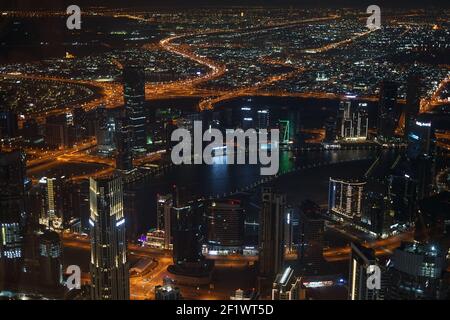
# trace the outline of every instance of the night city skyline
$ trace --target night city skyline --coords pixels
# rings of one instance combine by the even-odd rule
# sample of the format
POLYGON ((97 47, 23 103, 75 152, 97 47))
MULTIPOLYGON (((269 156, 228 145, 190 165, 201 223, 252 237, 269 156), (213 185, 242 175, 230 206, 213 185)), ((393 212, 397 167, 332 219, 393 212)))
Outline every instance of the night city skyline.
POLYGON ((155 300, 177 301, 172 313, 205 317, 224 315, 258 315, 262 317, 279 312, 281 300, 449 300, 450 294, 450 11, 443 1, 397 3, 345 1, 196 1, 189 3, 173 0, 161 4, 154 1, 4 1, 0 6, 0 301, 15 300, 155 300), (218 310, 191 307, 188 301, 223 300, 218 310), (252 309, 240 308, 251 301, 252 309))

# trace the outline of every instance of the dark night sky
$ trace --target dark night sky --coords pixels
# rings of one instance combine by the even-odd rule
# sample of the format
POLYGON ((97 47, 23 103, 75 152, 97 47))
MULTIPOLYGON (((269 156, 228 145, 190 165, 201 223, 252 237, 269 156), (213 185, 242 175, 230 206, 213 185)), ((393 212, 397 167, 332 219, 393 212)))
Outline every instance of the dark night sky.
POLYGON ((343 7, 347 6, 362 7, 366 7, 372 4, 376 4, 380 6, 399 7, 422 7, 432 5, 439 7, 449 7, 450 1, 444 0, 429 0, 425 1, 413 0, 319 0, 0 0, 0 8, 12 10, 27 10, 40 8, 61 9, 61 10, 71 4, 76 4, 82 6, 94 6, 121 7, 141 7, 145 6, 150 7, 174 7, 221 6, 257 6, 261 5, 268 6, 290 6, 329 7, 343 7))

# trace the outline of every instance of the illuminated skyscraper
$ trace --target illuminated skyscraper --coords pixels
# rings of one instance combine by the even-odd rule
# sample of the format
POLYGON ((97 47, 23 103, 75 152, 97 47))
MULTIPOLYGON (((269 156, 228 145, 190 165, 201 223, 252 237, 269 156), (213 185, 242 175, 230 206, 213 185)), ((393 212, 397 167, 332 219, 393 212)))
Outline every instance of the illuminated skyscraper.
POLYGON ((164 230, 164 248, 169 249, 172 242, 172 226, 171 222, 172 208, 173 203, 172 202, 172 195, 168 194, 169 195, 157 195, 157 230, 164 230))
POLYGON ((263 187, 262 192, 262 207, 260 212, 259 241, 259 263, 260 289, 268 284, 266 282, 273 283, 275 277, 280 271, 283 266, 284 258, 284 230, 286 203, 286 196, 284 195, 273 192, 272 188, 268 187, 263 187))
POLYGON ((19 278, 23 261, 23 251, 24 225, 26 216, 24 199, 25 195, 25 191, 24 187, 25 183, 26 162, 24 153, 20 151, 14 151, 12 152, 0 153, 0 290, 9 284, 16 283, 19 278))
POLYGON ((417 181, 417 199, 419 200, 429 195, 432 189, 435 172, 435 150, 434 131, 431 122, 421 121, 416 121, 414 125, 410 130, 408 137, 408 145, 407 154, 408 158, 411 163, 411 169, 407 174, 417 181))
POLYGON ((404 134, 407 139, 415 123, 420 110, 420 78, 418 74, 409 74, 407 82, 407 87, 405 113, 405 129, 404 134))
POLYGON ((378 122, 377 128, 378 130, 378 135, 377 139, 382 142, 389 142, 394 138, 395 128, 397 121, 397 113, 396 109, 397 105, 397 97, 398 85, 394 82, 384 80, 381 84, 379 99, 378 122))
POLYGON ((120 177, 104 177, 96 179, 90 178, 90 218, 89 222, 91 226, 91 263, 90 267, 92 283, 91 286, 91 298, 97 300, 129 300, 129 271, 127 259, 127 253, 125 227, 125 218, 123 212, 123 202, 122 181, 120 177))
POLYGON ((364 182, 337 180, 330 177, 329 188, 329 192, 328 209, 330 213, 335 215, 335 217, 342 220, 344 219, 357 220, 361 218, 362 212, 362 208, 363 190, 366 182, 364 182))
POLYGON ((363 102, 359 102, 352 100, 346 100, 340 102, 340 106, 339 111, 341 114, 339 115, 340 123, 339 138, 345 140, 366 140, 368 136, 368 116, 367 103, 363 102))
POLYGON ((225 200, 223 201, 212 201, 207 209, 207 235, 208 245, 211 250, 219 250, 239 251, 242 249, 244 233, 244 219, 245 221, 244 211, 240 204, 240 200, 225 200))
POLYGON ((39 253, 40 275, 40 284, 46 287, 50 287, 55 288, 61 284, 62 280, 62 248, 61 241, 57 232, 51 231, 47 229, 39 238, 39 253))
POLYGON ((298 248, 298 262, 299 270, 302 275, 318 275, 323 269, 324 261, 323 257, 324 237, 324 220, 320 216, 320 207, 309 201, 304 201, 301 206, 300 210, 299 225, 299 236, 300 236, 298 248))
MULTIPOLYGON (((349 300, 376 300, 380 298, 380 289, 370 289, 367 285, 368 275, 372 274, 372 270, 368 273, 369 266, 378 266, 375 256, 375 253, 373 249, 363 247, 357 244, 351 243, 351 247, 349 271, 349 280, 348 284, 349 288, 349 300)), ((381 285, 381 278, 380 283, 381 285)))
POLYGON ((146 139, 146 122, 144 106, 145 102, 145 73, 143 67, 137 66, 126 66, 123 71, 124 92, 125 108, 126 125, 131 135, 131 144, 133 151, 140 152, 145 151, 146 139))
POLYGON ((395 250, 387 270, 387 284, 385 298, 389 300, 443 300, 447 299, 448 293, 448 286, 444 278, 446 267, 446 255, 447 251, 437 244, 413 242, 413 243, 404 242, 400 247, 395 250))
POLYGON ((116 136, 115 134, 116 142, 116 169, 127 172, 133 169, 132 144, 132 137, 131 133, 126 125, 126 119, 117 119, 116 128, 116 136))

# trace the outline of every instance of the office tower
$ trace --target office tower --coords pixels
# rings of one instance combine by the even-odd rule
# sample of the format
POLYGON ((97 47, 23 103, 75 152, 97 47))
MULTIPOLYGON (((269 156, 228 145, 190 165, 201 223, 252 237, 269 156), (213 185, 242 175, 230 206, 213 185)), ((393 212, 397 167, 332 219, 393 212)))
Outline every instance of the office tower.
MULTIPOLYGON (((144 197, 142 194, 142 186, 140 182, 135 183, 130 183, 124 184, 123 189, 124 215, 126 218, 127 223, 126 228, 126 238, 129 243, 136 243, 137 240, 142 233, 142 227, 139 223, 140 210, 142 207, 142 197, 144 197)), ((152 224, 155 222, 151 220, 152 224)))
POLYGON ((440 300, 447 299, 448 293, 448 287, 443 277, 446 269, 446 251, 440 246, 433 243, 403 242, 401 246, 395 250, 387 269, 388 285, 385 291, 385 298, 388 300, 440 300))
POLYGON ((323 255, 324 239, 324 221, 320 216, 320 208, 314 203, 310 201, 304 201, 300 206, 299 229, 298 262, 299 270, 302 275, 319 275, 323 269, 324 263, 323 255))
POLYGON ((380 237, 384 237, 388 235, 390 231, 390 226, 394 224, 395 219, 394 213, 391 217, 389 207, 389 199, 383 193, 372 191, 368 191, 364 193, 363 204, 363 211, 361 219, 362 225, 363 227, 374 235, 380 237))
POLYGON ((405 112, 404 111, 405 117, 405 121, 404 136, 408 139, 410 133, 412 128, 415 124, 418 115, 420 110, 420 97, 421 93, 420 92, 421 80, 418 74, 413 73, 408 76, 407 81, 407 86, 405 112))
POLYGON ((98 122, 96 126, 96 134, 97 146, 99 153, 109 155, 115 150, 116 146, 115 141, 116 123, 114 117, 109 116, 105 108, 100 108, 102 109, 98 109, 99 114, 99 118, 98 122), (105 109, 102 111, 100 110, 105 109))
POLYGON ((340 114, 338 117, 340 121, 339 139, 345 140, 352 141, 366 140, 368 136, 368 116, 367 103, 354 101, 355 100, 346 100, 340 102, 339 110, 340 114))
POLYGON ((329 185, 329 190, 328 209, 329 213, 334 214, 337 219, 343 220, 345 219, 355 221, 357 222, 361 217, 362 211, 362 206, 363 192, 366 182, 350 181, 339 180, 330 178, 329 185))
POLYGON ((325 132, 324 143, 332 143, 336 141, 337 137, 337 132, 336 128, 337 122, 336 124, 336 119, 332 117, 328 117, 325 122, 324 126, 325 128, 325 132))
POLYGON ((407 174, 402 176, 396 175, 390 175, 387 180, 388 184, 388 207, 394 216, 395 223, 411 225, 415 222, 417 210, 417 181, 412 178, 407 174))
POLYGON ((145 104, 145 75, 144 68, 139 66, 126 66, 123 71, 124 93, 125 108, 126 126, 131 135, 131 146, 133 151, 137 152, 141 152, 145 151, 146 141, 146 129, 145 104))
POLYGON ((168 194, 169 195, 161 195, 157 194, 157 230, 164 230, 164 248, 169 249, 172 243, 172 232, 171 215, 173 202, 172 199, 172 195, 168 194))
POLYGON ((245 107, 241 107, 240 123, 240 127, 244 130, 246 130, 250 128, 254 128, 254 112, 253 108, 248 106, 243 106, 245 107))
POLYGON ((420 200, 429 195, 432 192, 435 173, 435 142, 434 131, 431 122, 421 121, 416 121, 414 126, 410 130, 408 137, 407 157, 411 164, 410 169, 407 174, 417 181, 417 199, 420 200))
POLYGON ((40 285, 47 287, 56 288, 61 284, 62 280, 62 248, 61 241, 59 237, 58 233, 54 232, 47 229, 39 236, 39 245, 40 285))
POLYGON ((378 135, 377 139, 381 142, 390 142, 394 137, 395 129, 397 122, 397 96, 398 86, 395 82, 384 80, 381 84, 379 98, 378 121, 377 130, 378 135))
POLYGON ((262 187, 262 205, 260 213, 259 240, 259 273, 260 279, 259 284, 260 290, 268 284, 273 282, 276 276, 280 271, 283 265, 284 259, 284 226, 285 218, 286 196, 275 192, 271 187, 262 187))
POLYGON ((222 200, 212 201, 207 208, 206 216, 207 220, 207 240, 209 249, 215 251, 225 251, 238 252, 242 250, 244 239, 244 228, 245 214, 239 200, 231 200, 222 200))
POLYGON ((269 109, 261 109, 257 111, 257 129, 268 129, 270 126, 270 114, 269 109))
POLYGON ((407 154, 409 159, 414 160, 422 156, 424 157, 434 155, 434 131, 431 122, 421 121, 415 121, 411 126, 409 130, 408 141, 407 154))
POLYGON ((18 134, 18 117, 16 113, 10 110, 6 110, 0 109, 0 139, 10 139, 16 137, 18 134))
POLYGON ((174 264, 177 266, 189 268, 198 264, 202 264, 203 258, 201 247, 203 234, 202 230, 201 221, 203 204, 195 202, 184 205, 177 205, 175 202, 172 208, 173 228, 173 254, 174 264))
POLYGON ((72 148, 77 139, 76 130, 73 124, 71 124, 70 117, 66 114, 62 114, 58 115, 54 115, 46 117, 45 130, 45 141, 47 145, 60 148, 72 148))
POLYGON ((126 172, 133 170, 132 142, 132 137, 131 133, 129 129, 126 125, 126 119, 117 119, 116 128, 117 128, 115 138, 116 136, 116 166, 117 170, 120 170, 126 172))
POLYGON ((155 300, 181 300, 181 293, 178 287, 174 286, 173 280, 167 277, 163 279, 163 283, 162 287, 161 285, 155 287, 155 300))
POLYGON ((65 222, 70 221, 70 219, 73 215, 73 211, 74 207, 70 204, 73 196, 71 185, 69 181, 65 181, 65 176, 60 177, 44 177, 39 180, 39 184, 43 197, 42 208, 41 215, 39 219, 40 224, 44 225, 52 230, 59 232, 63 230, 65 222))
POLYGON ((292 124, 290 120, 279 120, 278 123, 279 128, 280 132, 280 143, 283 144, 289 144, 293 137, 292 124))
POLYGON ((290 267, 286 267, 282 272, 277 275, 274 283, 272 289, 272 300, 297 300, 304 299, 305 290, 302 290, 301 286, 301 282, 300 278, 295 277, 294 273, 294 269, 290 267))
POLYGON ((125 236, 125 220, 123 210, 123 202, 122 181, 120 177, 110 176, 112 177, 90 178, 90 220, 91 230, 90 234, 91 238, 91 263, 90 267, 91 277, 91 297, 95 300, 129 300, 129 271, 127 259, 127 248, 125 236))
POLYGON ((295 219, 294 210, 291 206, 286 209, 285 216, 285 222, 284 239, 285 252, 290 253, 292 252, 296 249, 294 249, 296 242, 294 239, 294 225, 298 227, 298 219, 295 219))
POLYGON ((349 270, 349 280, 348 284, 349 290, 349 300, 376 300, 380 298, 380 289, 370 289, 367 284, 368 278, 374 271, 369 269, 370 266, 374 266, 379 267, 376 259, 374 250, 351 242, 351 248, 349 270))
POLYGON ((25 220, 26 216, 25 207, 25 179, 26 165, 25 154, 20 151, 15 151, 11 152, 1 152, 0 155, 0 249, 0 288, 16 283, 19 278, 23 261, 23 244, 25 220))

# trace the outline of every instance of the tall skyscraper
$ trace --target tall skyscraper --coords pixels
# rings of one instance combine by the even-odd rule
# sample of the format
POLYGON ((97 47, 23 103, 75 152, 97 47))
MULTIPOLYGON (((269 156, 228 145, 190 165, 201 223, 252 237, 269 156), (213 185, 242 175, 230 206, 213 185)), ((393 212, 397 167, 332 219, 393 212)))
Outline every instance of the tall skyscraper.
POLYGON ((271 187, 262 187, 262 207, 260 213, 259 240, 259 271, 260 281, 259 286, 261 291, 268 283, 273 283, 275 277, 280 271, 283 266, 284 258, 284 229, 286 200, 286 196, 274 192, 271 187))
POLYGON ((405 129, 404 134, 407 140, 412 128, 415 124, 418 115, 420 110, 420 76, 415 73, 408 75, 407 83, 407 87, 405 113, 405 129))
POLYGON ((340 119, 340 123, 339 138, 343 140, 357 141, 362 140, 366 140, 368 136, 368 116, 367 103, 363 102, 359 102, 352 100, 346 100, 340 102, 340 106, 339 111, 341 113, 338 118, 340 119))
POLYGON ((132 137, 131 133, 129 129, 126 125, 126 119, 122 118, 117 120, 116 125, 116 136, 115 134, 116 142, 116 166, 117 170, 119 170, 127 172, 133 170, 132 142, 132 137))
POLYGON ((61 285, 62 281, 62 248, 61 241, 57 232, 51 231, 47 229, 44 233, 39 236, 39 253, 40 275, 40 285, 47 287, 56 288, 61 285))
POLYGON ((352 181, 347 181, 330 178, 329 187, 329 193, 328 208, 329 212, 335 215, 335 217, 339 219, 356 220, 360 219, 362 214, 362 208, 363 190, 366 182, 352 181))
POLYGON ((380 298, 380 289, 370 289, 367 285, 368 275, 371 275, 368 272, 370 266, 378 266, 376 259, 374 250, 372 249, 366 248, 354 243, 351 243, 351 247, 349 271, 349 280, 348 284, 349 290, 349 300, 375 300, 380 298))
POLYGON ((11 284, 16 284, 22 271, 21 269, 23 261, 23 249, 24 231, 26 215, 25 208, 25 188, 24 190, 26 166, 25 154, 20 151, 0 152, 0 289, 11 284))
POLYGON ((130 295, 129 290, 129 268, 127 260, 127 250, 125 228, 125 218, 123 212, 123 203, 122 180, 118 177, 110 176, 112 177, 103 177, 96 179, 90 178, 90 201, 91 249, 91 262, 90 269, 92 282, 91 287, 91 298, 97 300, 128 300, 130 295))
POLYGON ((207 238, 209 249, 214 250, 241 251, 244 243, 244 219, 245 221, 244 211, 240 204, 240 200, 224 200, 222 201, 212 201, 207 208, 207 238))
POLYGON ((410 130, 408 137, 408 142, 407 157, 411 164, 409 172, 406 173, 417 181, 417 199, 419 200, 431 194, 435 173, 435 148, 434 131, 431 122, 421 121, 416 121, 414 125, 410 130))
POLYGON ((145 108, 145 75, 144 68, 140 66, 136 66, 126 66, 123 71, 124 92, 125 108, 126 125, 131 135, 131 144, 133 151, 138 152, 145 151, 146 141, 146 120, 144 106, 145 108))
POLYGON ((319 275, 323 269, 324 261, 323 257, 324 237, 324 220, 319 215, 320 208, 315 208, 311 202, 306 201, 302 203, 300 210, 299 225, 299 236, 300 236, 298 248, 298 263, 301 274, 306 276, 319 275))
POLYGON ((172 242, 172 224, 171 220, 172 212, 172 207, 173 203, 172 199, 172 195, 168 194, 169 195, 157 195, 157 230, 164 230, 164 249, 170 249, 172 242))
POLYGON ((379 99, 378 122, 377 128, 378 130, 378 135, 377 139, 381 142, 389 142, 394 138, 395 128, 397 121, 397 97, 398 85, 394 82, 385 80, 381 83, 379 99))
POLYGON ((18 134, 18 117, 16 113, 10 110, 6 110, 0 109, 0 139, 8 139, 16 137, 18 134))
POLYGON ((443 300, 448 298, 448 286, 444 279, 444 275, 446 268, 446 255, 447 251, 437 244, 432 243, 404 242, 399 248, 395 249, 393 256, 387 270, 387 287, 385 291, 385 298, 389 300, 443 300))

